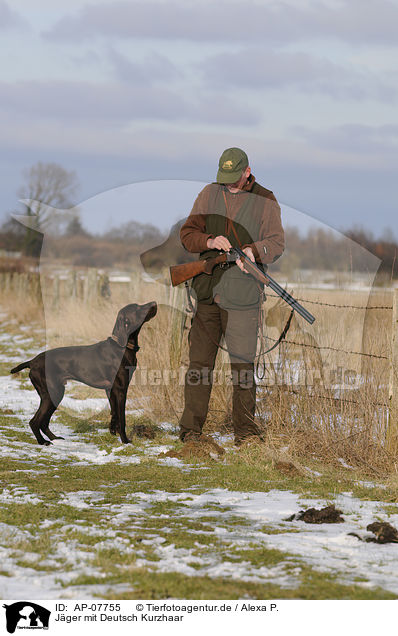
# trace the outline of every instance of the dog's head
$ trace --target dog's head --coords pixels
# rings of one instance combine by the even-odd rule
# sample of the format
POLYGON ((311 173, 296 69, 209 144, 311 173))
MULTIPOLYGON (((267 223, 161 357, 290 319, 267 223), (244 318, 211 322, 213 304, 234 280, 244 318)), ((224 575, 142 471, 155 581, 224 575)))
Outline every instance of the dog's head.
POLYGON ((143 324, 153 318, 157 312, 157 306, 156 302, 150 302, 144 305, 130 304, 122 308, 118 313, 117 319, 112 334, 120 346, 126 346, 131 335, 137 336, 143 324))

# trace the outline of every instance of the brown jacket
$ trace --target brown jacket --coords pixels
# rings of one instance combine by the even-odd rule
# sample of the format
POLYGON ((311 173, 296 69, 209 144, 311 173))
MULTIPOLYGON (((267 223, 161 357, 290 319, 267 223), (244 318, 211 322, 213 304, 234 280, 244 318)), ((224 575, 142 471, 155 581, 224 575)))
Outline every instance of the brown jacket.
MULTIPOLYGON (((263 207, 262 223, 259 229, 259 240, 254 243, 242 247, 250 246, 253 250, 255 258, 266 264, 274 262, 284 251, 284 232, 281 221, 281 214, 280 207, 273 193, 257 183, 253 175, 250 175, 248 182, 242 191, 235 194, 231 193, 226 189, 227 207, 227 216, 233 220, 236 216, 245 198, 254 194, 259 197, 258 201, 263 207)), ((211 190, 216 185, 212 184, 205 187, 199 194, 188 218, 181 228, 180 233, 180 238, 183 245, 190 252, 202 252, 206 250, 208 238, 215 238, 210 234, 206 233, 206 215, 210 213, 209 202, 211 190)))

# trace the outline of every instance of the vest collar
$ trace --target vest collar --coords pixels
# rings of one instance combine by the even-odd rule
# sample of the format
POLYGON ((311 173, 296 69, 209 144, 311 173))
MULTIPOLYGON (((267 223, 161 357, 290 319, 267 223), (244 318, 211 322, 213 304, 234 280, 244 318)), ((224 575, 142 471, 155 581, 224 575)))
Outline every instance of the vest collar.
MULTIPOLYGON (((255 178, 253 174, 250 174, 248 179, 246 183, 241 190, 240 190, 236 193, 231 193, 234 194, 239 194, 247 192, 251 192, 255 183, 255 178)), ((228 189, 226 185, 216 184, 224 188, 225 191, 230 194, 228 189)))
POLYGON ((255 182, 255 178, 253 174, 250 174, 247 182, 243 188, 242 190, 245 191, 249 192, 251 191, 253 187, 255 182))

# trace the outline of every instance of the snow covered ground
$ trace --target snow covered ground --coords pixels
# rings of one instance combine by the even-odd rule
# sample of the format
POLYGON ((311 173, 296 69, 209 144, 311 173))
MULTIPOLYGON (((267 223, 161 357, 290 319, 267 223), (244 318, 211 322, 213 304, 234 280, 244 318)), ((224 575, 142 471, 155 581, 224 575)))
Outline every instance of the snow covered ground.
MULTIPOLYGON (((346 584, 355 583, 371 588, 375 585, 398 595, 398 544, 381 545, 364 543, 347 534, 353 531, 366 536, 366 525, 376 518, 383 518, 383 503, 360 501, 347 493, 336 498, 336 504, 343 510, 345 524, 308 525, 298 521, 288 522, 285 518, 304 507, 327 505, 324 500, 305 499, 290 491, 276 491, 248 493, 216 489, 199 495, 190 492, 177 494, 164 491, 149 493, 134 493, 135 503, 113 506, 102 504, 103 492, 79 491, 60 496, 59 502, 80 510, 91 507, 102 511, 104 520, 113 525, 113 530, 107 528, 105 540, 103 527, 92 525, 88 527, 78 524, 63 528, 62 537, 58 537, 55 529, 51 558, 39 565, 54 565, 54 572, 39 572, 25 563, 30 560, 34 564, 39 558, 38 554, 26 552, 23 556, 24 566, 17 565, 22 556, 15 548, 15 542, 23 540, 27 543, 34 538, 28 530, 0 524, 0 558, 2 569, 12 572, 12 576, 0 576, 0 597, 5 598, 21 598, 29 594, 29 598, 88 598, 99 591, 91 585, 80 588, 65 588, 68 582, 80 574, 101 576, 101 572, 92 566, 92 554, 81 548, 76 541, 64 539, 71 528, 92 536, 98 534, 96 549, 109 548, 121 550, 126 554, 133 549, 128 540, 117 536, 118 525, 127 519, 135 526, 150 513, 152 506, 160 501, 176 501, 180 504, 176 514, 189 520, 215 514, 220 518, 214 528, 214 540, 221 541, 227 550, 245 549, 249 544, 286 551, 292 556, 271 567, 253 565, 249 561, 223 558, 215 551, 198 555, 196 549, 178 548, 173 544, 165 544, 167 532, 167 514, 164 519, 164 529, 150 535, 141 543, 151 545, 157 560, 146 558, 144 550, 137 550, 135 566, 162 572, 177 572, 190 576, 222 577, 249 582, 270 582, 288 588, 297 587, 301 561, 307 563, 316 569, 336 575, 339 582, 346 584), (265 524, 279 531, 275 534, 268 534, 261 529, 265 524), (229 518, 242 516, 242 526, 235 522, 230 527, 229 518), (226 510, 215 513, 214 504, 226 510), (251 522, 249 528, 244 520, 251 522)), ((12 502, 39 504, 41 499, 29 492, 4 488, 0 499, 3 504, 12 502)), ((41 525, 43 531, 51 529, 52 522, 41 525)), ((398 515, 394 515, 388 520, 396 526, 398 515)), ((106 595, 106 586, 99 592, 106 595)))
MULTIPOLYGON (((387 515, 384 502, 359 500, 349 492, 334 496, 333 503, 342 511, 345 523, 337 524, 309 525, 299 521, 286 521, 289 516, 306 507, 323 507, 332 502, 321 499, 310 499, 293 492, 265 488, 265 492, 241 492, 219 488, 201 492, 201 465, 188 465, 178 459, 164 458, 156 461, 187 471, 196 471, 198 488, 177 493, 154 489, 149 492, 132 491, 123 504, 113 505, 105 502, 106 484, 102 490, 80 490, 64 493, 60 489, 58 501, 52 500, 53 505, 62 504, 78 510, 95 510, 101 516, 102 523, 88 525, 78 522, 53 529, 54 521, 48 520, 40 524, 40 532, 50 531, 52 535, 52 555, 39 565, 46 570, 36 568, 39 554, 26 548, 35 539, 30 528, 0 522, 0 597, 18 599, 27 596, 32 599, 91 598, 96 595, 106 598, 109 585, 91 584, 67 587, 68 582, 80 574, 102 577, 101 569, 93 565, 93 554, 67 535, 72 530, 98 538, 95 549, 110 548, 128 554, 134 551, 136 567, 161 572, 177 572, 190 576, 222 577, 249 582, 273 583, 285 588, 295 588, 299 585, 300 564, 308 564, 317 570, 330 573, 342 584, 355 584, 370 588, 377 586, 398 595, 398 544, 381 545, 362 542, 348 533, 353 532, 366 536, 366 525, 376 520, 384 520, 398 527, 398 514, 387 515), (209 550, 193 541, 193 548, 182 548, 166 541, 168 530, 168 515, 164 513, 164 527, 145 535, 141 548, 132 545, 128 538, 119 536, 118 527, 121 522, 130 521, 132 529, 145 526, 145 519, 161 501, 176 504, 172 515, 188 522, 208 516, 217 518, 209 539, 209 550), (276 549, 289 555, 274 566, 254 564, 248 560, 233 559, 233 551, 246 549, 253 546, 276 549), (150 545, 156 558, 148 558, 147 545, 150 545), (223 557, 218 547, 220 543, 225 548, 223 557)), ((32 474, 31 487, 21 488, 9 483, 3 484, 0 490, 0 504, 26 504, 37 506, 47 503, 35 491, 35 477, 44 471, 48 458, 88 466, 98 466, 113 463, 118 469, 126 464, 139 464, 145 454, 154 457, 171 447, 150 441, 145 442, 144 453, 120 454, 125 448, 121 445, 107 451, 99 448, 94 442, 82 441, 81 437, 59 421, 59 416, 54 415, 54 431, 65 438, 48 447, 38 447, 32 435, 32 443, 22 442, 12 435, 13 431, 31 431, 27 423, 38 406, 39 398, 35 391, 28 389, 23 378, 4 375, 0 377, 0 410, 14 412, 7 415, 7 428, 1 424, 0 464, 4 458, 24 459, 26 471, 32 474)), ((65 398, 64 405, 70 411, 88 414, 108 403, 104 398, 99 401, 65 398)), ((123 592, 129 587, 112 585, 112 593, 123 592)), ((15 337, 10 347, 15 351, 15 337)), ((165 431, 172 426, 165 422, 165 431)), ((193 536, 201 530, 191 530, 193 536)))

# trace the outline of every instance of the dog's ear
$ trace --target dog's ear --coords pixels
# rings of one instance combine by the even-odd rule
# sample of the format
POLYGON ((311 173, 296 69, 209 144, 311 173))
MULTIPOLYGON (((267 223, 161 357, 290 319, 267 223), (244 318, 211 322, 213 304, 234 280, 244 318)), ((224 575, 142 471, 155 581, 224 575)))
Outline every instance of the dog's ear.
POLYGON ((128 339, 128 332, 126 328, 126 324, 124 312, 121 310, 118 314, 116 322, 113 329, 112 334, 116 339, 118 343, 121 347, 125 347, 127 343, 128 339))

